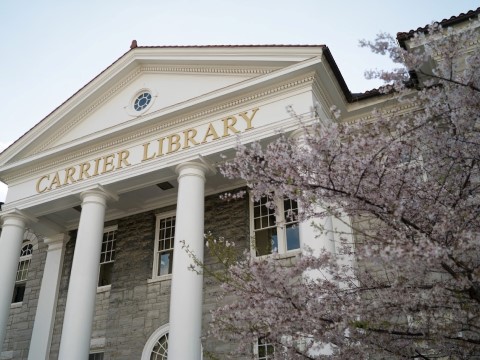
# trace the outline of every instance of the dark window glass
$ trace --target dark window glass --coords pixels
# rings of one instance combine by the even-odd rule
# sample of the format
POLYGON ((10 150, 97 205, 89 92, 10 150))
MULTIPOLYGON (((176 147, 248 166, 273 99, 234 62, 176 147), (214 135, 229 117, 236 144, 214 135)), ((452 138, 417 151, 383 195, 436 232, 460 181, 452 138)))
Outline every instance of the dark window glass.
POLYGON ((16 283, 15 286, 12 301, 12 303, 22 302, 23 301, 26 285, 25 283, 16 283))

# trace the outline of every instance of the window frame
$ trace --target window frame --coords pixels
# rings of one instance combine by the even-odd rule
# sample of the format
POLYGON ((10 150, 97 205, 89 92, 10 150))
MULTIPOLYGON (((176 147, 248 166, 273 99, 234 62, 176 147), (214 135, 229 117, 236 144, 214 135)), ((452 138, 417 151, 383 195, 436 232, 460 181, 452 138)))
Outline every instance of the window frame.
POLYGON ((299 228, 300 223, 297 218, 296 220, 288 219, 285 215, 285 210, 284 201, 295 201, 296 205, 296 213, 298 216, 298 201, 277 196, 270 197, 266 196, 255 202, 252 197, 249 202, 250 220, 251 254, 252 258, 260 258, 276 254, 282 256, 293 256, 297 254, 301 251, 302 243, 299 228), (275 225, 271 226, 263 227, 259 229, 255 229, 255 216, 254 212, 256 204, 266 198, 268 202, 274 202, 276 206, 268 211, 273 211, 275 218, 275 225), (277 243, 277 251, 272 250, 270 254, 257 255, 257 250, 255 234, 258 230, 269 229, 267 228, 276 229, 277 243), (287 229, 290 224, 297 228, 298 243, 299 243, 298 248, 287 250, 287 229))
MULTIPOLYGON (((102 255, 104 252, 101 250, 99 262, 98 274, 97 287, 97 292, 99 288, 101 291, 102 289, 107 290, 111 288, 111 282, 108 284, 104 285, 100 285, 100 280, 102 265, 107 264, 114 264, 115 262, 115 255, 113 259, 114 260, 104 261, 102 263, 101 259, 102 255)), ((102 238, 102 246, 103 248, 104 238, 105 234, 111 232, 117 232, 115 236, 115 244, 113 249, 114 255, 116 252, 116 243, 117 239, 118 231, 118 225, 113 225, 104 228, 102 238)))
MULTIPOLYGON (((176 220, 176 210, 156 214, 155 230, 153 258, 152 275, 151 280, 169 280, 172 276, 171 272, 167 274, 159 275, 159 265, 160 267, 159 255, 161 251, 159 250, 160 234, 160 227, 161 221, 166 219, 173 218, 176 220)), ((172 251, 172 263, 173 261, 174 243, 176 222, 172 238, 172 247, 167 250, 163 250, 162 252, 172 251)))
POLYGON ((96 356, 101 354, 102 356, 101 355, 101 360, 105 359, 104 358, 105 352, 102 350, 98 350, 100 351, 91 351, 89 354, 89 360, 90 360, 90 359, 93 354, 93 360, 97 360, 95 359, 98 357, 96 356))
POLYGON ((270 339, 263 337, 259 337, 254 345, 254 349, 253 351, 255 358, 255 359, 262 360, 273 360, 275 357, 275 345, 268 340, 270 339), (260 354, 260 350, 261 346, 265 348, 265 354, 263 355, 260 354), (272 349, 272 353, 269 353, 268 349, 272 349), (263 339, 264 343, 260 343, 263 339))

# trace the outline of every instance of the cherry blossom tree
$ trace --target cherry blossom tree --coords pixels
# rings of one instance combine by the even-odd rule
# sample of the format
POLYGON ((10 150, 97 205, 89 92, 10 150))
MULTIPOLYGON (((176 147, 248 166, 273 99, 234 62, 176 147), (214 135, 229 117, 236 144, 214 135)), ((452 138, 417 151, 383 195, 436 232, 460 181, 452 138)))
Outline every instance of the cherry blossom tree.
POLYGON ((404 359, 470 359, 480 355, 480 89, 479 24, 471 21, 467 26, 443 29, 437 24, 417 33, 408 42, 408 50, 398 46, 392 37, 382 34, 373 42, 362 42, 375 52, 389 55, 400 68, 387 72, 372 71, 369 76, 383 79, 389 83, 382 89, 384 100, 396 101, 409 111, 385 113, 382 108, 376 110, 373 122, 346 123, 332 115, 331 122, 298 123, 304 134, 300 141, 284 134, 264 148, 258 143, 238 146, 235 159, 222 166, 222 172, 228 178, 243 178, 249 186, 249 196, 257 200, 265 196, 286 197, 299 201, 299 221, 328 216, 340 217, 346 214, 351 220, 352 237, 345 235, 335 254, 325 251, 316 255, 305 252, 290 260, 275 255, 252 259, 249 251, 242 255, 228 242, 208 236, 209 249, 222 260, 223 270, 211 272, 222 282, 222 295, 238 299, 213 311, 210 336, 240 344, 236 354, 251 353, 252 344, 260 338, 272 345, 276 359, 404 359), (353 257, 353 262, 339 261, 339 257, 353 257))

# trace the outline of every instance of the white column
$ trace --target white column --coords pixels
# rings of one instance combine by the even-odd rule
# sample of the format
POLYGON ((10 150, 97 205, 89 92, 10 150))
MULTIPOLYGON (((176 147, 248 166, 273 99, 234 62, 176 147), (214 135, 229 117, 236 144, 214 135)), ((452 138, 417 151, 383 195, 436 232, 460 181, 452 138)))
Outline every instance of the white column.
POLYGON ((52 336, 56 311, 57 300, 65 250, 65 245, 69 240, 69 235, 61 233, 44 239, 44 243, 48 245, 47 254, 41 286, 30 345, 28 359, 31 360, 49 359, 49 355, 52 336))
POLYGON ((106 205, 107 199, 116 197, 99 186, 94 189, 85 191, 81 194, 82 202, 82 208, 70 278, 60 345, 59 360, 83 360, 88 359, 95 306, 97 284, 98 280, 99 264, 103 234, 106 205))
POLYGON ((173 360, 185 359, 192 360, 201 360, 201 342, 203 281, 203 277, 188 269, 193 262, 183 247, 182 241, 198 259, 203 262, 204 242, 204 194, 205 174, 208 168, 202 164, 192 163, 186 163, 177 166, 178 180, 179 186, 177 204, 171 291, 170 312, 170 325, 168 359, 173 360))
POLYGON ((1 216, 3 222, 0 240, 0 330, 0 351, 1 353, 5 338, 10 309, 20 255, 23 239, 27 222, 30 218, 26 215, 18 210, 14 210, 1 216))

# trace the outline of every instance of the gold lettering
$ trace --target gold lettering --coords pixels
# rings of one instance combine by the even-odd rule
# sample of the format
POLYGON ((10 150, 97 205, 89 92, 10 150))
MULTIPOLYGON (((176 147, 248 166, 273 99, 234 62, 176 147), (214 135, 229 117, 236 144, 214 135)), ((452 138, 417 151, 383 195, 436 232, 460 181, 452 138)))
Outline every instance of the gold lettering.
POLYGON ((212 137, 214 141, 215 140, 219 138, 219 137, 215 129, 212 124, 213 123, 209 123, 208 129, 203 139, 202 144, 207 142, 207 138, 210 137, 212 137))
POLYGON ((249 129, 253 128, 252 123, 252 121, 254 117, 259 109, 260 108, 255 108, 251 110, 253 112, 251 116, 252 117, 248 117, 247 112, 243 112, 239 114, 245 121, 247 125, 246 130, 251 130, 249 129))
POLYGON ((103 157, 104 161, 103 165, 103 169, 102 174, 105 173, 113 171, 115 168, 113 164, 115 154, 110 154, 103 157))
POLYGON ((60 177, 58 172, 56 172, 50 185, 48 189, 51 190, 52 190, 54 186, 57 188, 61 186, 60 177))
POLYGON ((128 150, 122 150, 118 152, 117 170, 118 169, 122 168, 122 162, 125 166, 129 166, 132 165, 128 162, 128 158, 130 154, 128 150))
POLYGON ((157 157, 163 156, 163 145, 165 138, 163 137, 158 139, 157 138, 158 144, 158 153, 157 157))
POLYGON ((190 147, 189 142, 193 143, 191 144, 194 145, 198 145, 198 143, 194 138, 197 134, 197 130, 193 128, 191 128, 184 131, 184 144, 183 148, 188 148, 190 147))
POLYGON ((41 182, 44 180, 49 180, 49 175, 44 175, 46 176, 42 176, 37 182, 36 185, 36 189, 37 193, 42 193, 49 189, 48 188, 46 185, 43 189, 40 189, 41 182))
POLYGON ((235 116, 230 116, 224 119, 222 119, 222 120, 224 124, 224 130, 223 137, 226 137, 230 135, 228 132, 231 130, 233 134, 240 132, 240 131, 235 128, 234 125, 236 124, 237 120, 235 116))
POLYGON ((99 164, 102 158, 98 158, 93 161, 95 161, 95 165, 94 172, 92 176, 96 176, 99 175, 99 164))
POLYGON ((143 155, 142 162, 153 159, 156 155, 155 151, 151 156, 148 156, 148 150, 150 143, 146 143, 144 144, 143 145, 143 155))
POLYGON ((167 154, 169 153, 178 151, 180 148, 180 136, 177 134, 173 134, 168 136, 168 147, 167 154))
POLYGON ((79 166, 79 173, 77 181, 79 181, 83 180, 84 177, 84 175, 87 180, 90 176, 90 175, 88 172, 91 166, 89 162, 84 162, 86 163, 81 163, 79 166))
POLYGON ((70 167, 66 169, 65 168, 65 172, 64 185, 67 185, 70 181, 72 184, 76 182, 73 178, 73 174, 74 175, 76 171, 75 167, 70 167))

